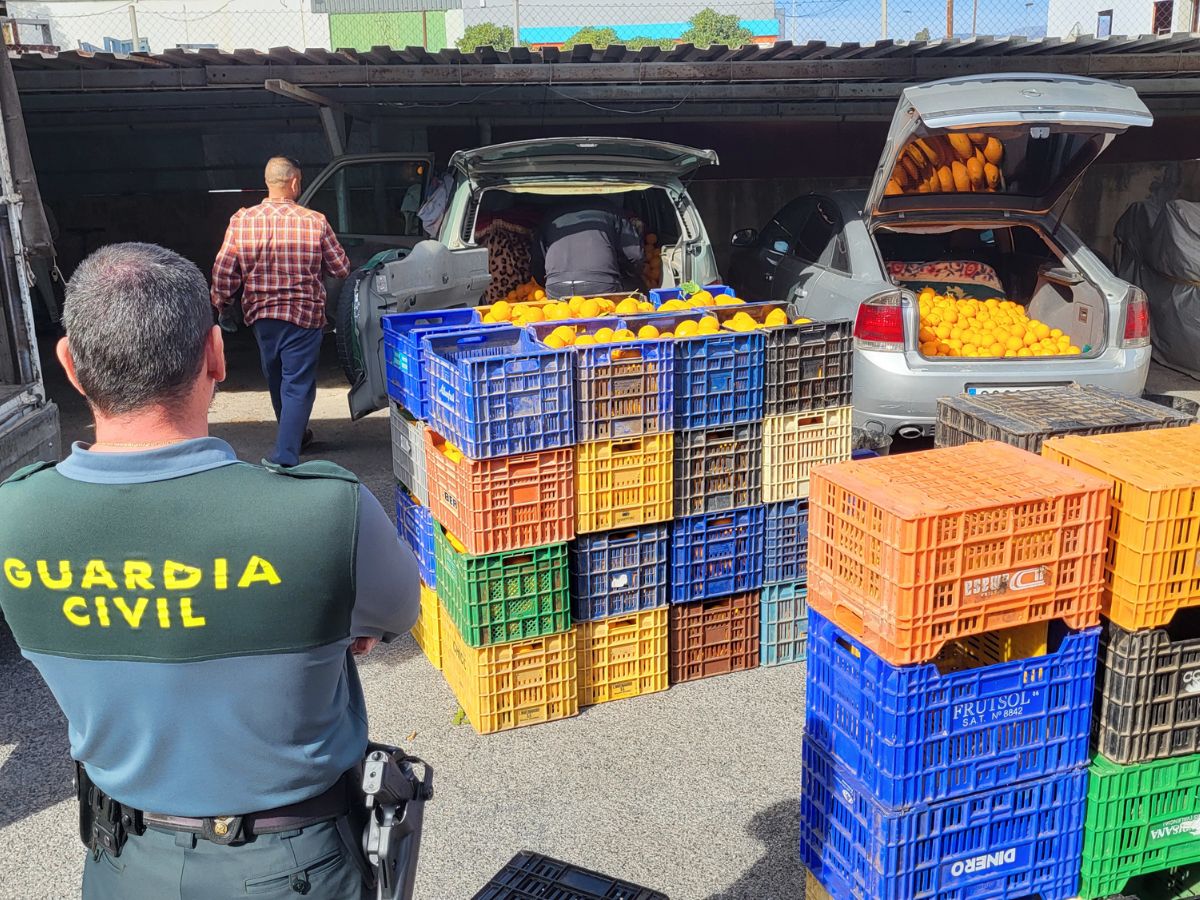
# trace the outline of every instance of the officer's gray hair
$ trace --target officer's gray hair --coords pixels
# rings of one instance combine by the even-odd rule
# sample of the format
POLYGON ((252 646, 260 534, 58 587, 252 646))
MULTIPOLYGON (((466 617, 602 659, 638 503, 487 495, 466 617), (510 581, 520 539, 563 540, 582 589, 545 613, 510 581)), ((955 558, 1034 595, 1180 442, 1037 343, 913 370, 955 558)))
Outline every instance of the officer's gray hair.
POLYGON ((81 262, 65 288, 63 320, 78 379, 90 404, 105 415, 122 415, 154 405, 165 404, 187 393, 203 366, 205 342, 214 323, 207 283, 197 267, 179 254, 150 243, 120 243, 100 248, 81 262))

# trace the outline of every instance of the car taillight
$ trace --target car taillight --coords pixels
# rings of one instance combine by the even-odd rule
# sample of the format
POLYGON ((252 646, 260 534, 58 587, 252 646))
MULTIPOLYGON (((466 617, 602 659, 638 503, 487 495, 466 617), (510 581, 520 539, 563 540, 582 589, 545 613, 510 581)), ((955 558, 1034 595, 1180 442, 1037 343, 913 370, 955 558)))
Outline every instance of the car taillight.
POLYGON ((855 323, 854 334, 858 348, 866 350, 889 351, 903 351, 905 338, 903 317, 904 307, 903 294, 896 292, 872 297, 861 304, 858 310, 855 323))
POLYGON ((1122 344, 1123 348, 1135 348, 1147 346, 1150 342, 1149 306, 1147 297, 1143 291, 1133 286, 1127 296, 1125 308, 1125 320, 1122 344))

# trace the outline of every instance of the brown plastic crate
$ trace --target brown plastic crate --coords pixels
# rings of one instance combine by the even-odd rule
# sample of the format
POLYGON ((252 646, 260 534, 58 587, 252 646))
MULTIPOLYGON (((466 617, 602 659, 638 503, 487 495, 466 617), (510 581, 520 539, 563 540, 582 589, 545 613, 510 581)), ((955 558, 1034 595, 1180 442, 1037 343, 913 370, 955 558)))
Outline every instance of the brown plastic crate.
POLYGON ((1062 618, 1074 630, 1098 624, 1108 501, 1107 485, 1098 478, 1066 468, 1006 444, 986 442, 814 468, 809 514, 809 605, 895 666, 930 661, 948 640, 1029 623, 1062 618))
POLYGON ((1102 478, 1112 489, 1105 561, 1105 585, 1102 612, 1120 627, 1132 631, 1168 625, 1179 610, 1200 605, 1200 439, 1200 424, 1187 427, 1083 437, 1073 436, 1046 441, 1042 455, 1081 473, 1102 478))
POLYGON ((710 600, 673 605, 669 609, 670 658, 670 682, 674 684, 732 672, 758 668, 760 663, 760 592, 756 591, 710 600))
POLYGON ((434 519, 444 525, 465 547, 472 556, 570 541, 575 533, 574 447, 477 460, 464 456, 443 438, 427 427, 425 434, 430 506, 434 519))

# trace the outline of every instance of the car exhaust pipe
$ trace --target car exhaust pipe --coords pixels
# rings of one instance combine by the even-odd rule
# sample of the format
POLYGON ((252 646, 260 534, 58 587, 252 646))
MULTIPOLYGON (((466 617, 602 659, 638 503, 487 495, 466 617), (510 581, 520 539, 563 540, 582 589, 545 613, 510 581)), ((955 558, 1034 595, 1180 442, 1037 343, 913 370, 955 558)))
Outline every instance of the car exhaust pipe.
POLYGON ((911 440, 922 437, 924 433, 920 426, 910 425, 906 425, 899 428, 897 433, 900 437, 911 440))

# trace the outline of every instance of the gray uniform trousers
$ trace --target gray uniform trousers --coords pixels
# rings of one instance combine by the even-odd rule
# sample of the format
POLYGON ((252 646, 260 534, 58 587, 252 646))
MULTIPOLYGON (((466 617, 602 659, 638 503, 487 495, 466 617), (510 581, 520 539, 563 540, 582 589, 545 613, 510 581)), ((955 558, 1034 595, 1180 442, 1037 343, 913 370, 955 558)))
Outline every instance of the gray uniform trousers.
POLYGON ((98 860, 88 853, 83 880, 82 900, 224 900, 247 897, 271 900, 362 900, 365 895, 362 879, 333 822, 323 822, 298 830, 258 836, 242 846, 219 845, 190 835, 147 828, 143 836, 130 836, 118 859, 102 852, 98 860))

